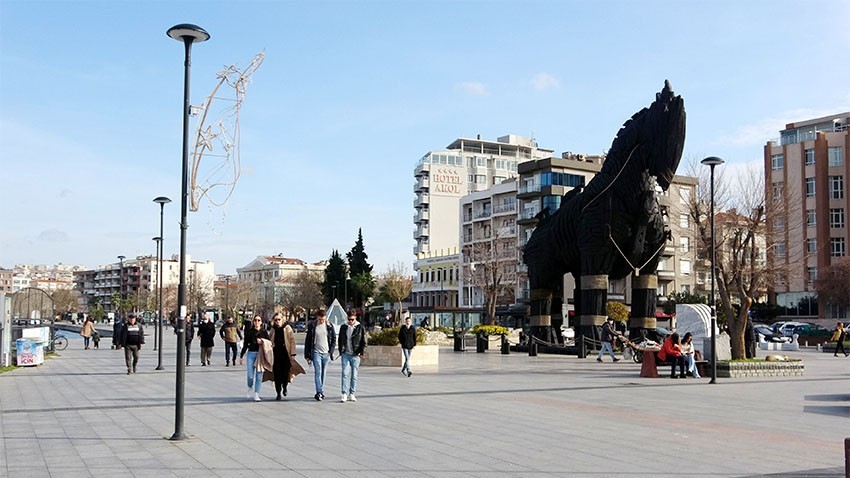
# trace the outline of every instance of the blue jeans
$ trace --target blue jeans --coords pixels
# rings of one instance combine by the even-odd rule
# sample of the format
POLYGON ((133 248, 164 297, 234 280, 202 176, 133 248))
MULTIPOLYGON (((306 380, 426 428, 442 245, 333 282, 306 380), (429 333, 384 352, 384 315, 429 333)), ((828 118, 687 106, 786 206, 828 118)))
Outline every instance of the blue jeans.
POLYGON ((402 368, 402 372, 406 371, 404 370, 410 371, 409 361, 411 355, 412 349, 410 349, 402 348, 402 350, 404 358, 404 363, 402 368))
POLYGON ((323 394, 323 385, 326 375, 327 369, 330 359, 329 354, 325 354, 314 351, 312 358, 312 363, 314 371, 314 377, 316 393, 319 394, 323 394))
POLYGON ((613 360, 616 358, 614 354, 613 349, 611 342, 603 342, 599 353, 597 359, 601 359, 606 350, 607 350, 613 360))
POLYGON ((341 390, 342 394, 354 395, 356 387, 359 364, 360 364, 360 358, 358 355, 342 354, 341 363, 342 363, 342 367, 341 390))
POLYGON ((688 372, 692 372, 695 378, 700 378, 700 376, 695 362, 695 358, 694 354, 684 354, 686 369, 688 372))
POLYGON ((256 363, 258 352, 254 352, 248 351, 246 355, 247 359, 247 367, 246 371, 247 377, 247 388, 253 388, 255 393, 259 393, 260 391, 262 380, 262 371, 258 371, 256 368, 256 363))

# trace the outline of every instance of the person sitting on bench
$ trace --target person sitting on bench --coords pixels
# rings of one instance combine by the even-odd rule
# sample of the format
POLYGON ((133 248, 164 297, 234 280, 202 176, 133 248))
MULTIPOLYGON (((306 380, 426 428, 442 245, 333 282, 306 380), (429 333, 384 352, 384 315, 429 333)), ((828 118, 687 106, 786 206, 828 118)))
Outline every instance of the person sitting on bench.
POLYGON ((687 371, 695 378, 701 378, 698 370, 696 364, 695 350, 692 342, 693 338, 691 332, 686 332, 682 339, 681 348, 687 371))
POLYGON ((686 378, 685 369, 684 358, 682 353, 680 341, 678 333, 673 333, 667 337, 658 353, 658 358, 662 361, 671 361, 671 378, 673 379, 678 378, 675 372, 677 363, 679 366, 681 378, 686 378))

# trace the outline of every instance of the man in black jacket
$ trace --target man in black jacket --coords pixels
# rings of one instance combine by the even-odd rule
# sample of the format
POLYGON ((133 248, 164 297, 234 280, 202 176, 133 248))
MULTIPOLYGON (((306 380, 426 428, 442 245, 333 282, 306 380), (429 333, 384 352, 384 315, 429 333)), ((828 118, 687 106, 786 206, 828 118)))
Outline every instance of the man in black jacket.
POLYGON ((338 348, 341 359, 342 371, 341 402, 351 401, 356 402, 355 390, 356 386, 359 365, 366 348, 365 328, 357 320, 356 312, 352 310, 348 314, 347 323, 341 325, 338 338, 338 348))
POLYGON ((127 368, 127 374, 136 373, 136 368, 139 357, 139 352, 145 342, 143 329, 141 325, 136 322, 136 315, 130 314, 126 322, 120 331, 117 348, 124 348, 125 354, 125 361, 127 368))
POLYGON ((405 324, 400 327, 398 338, 404 357, 404 362, 401 373, 409 378, 412 374, 409 363, 412 350, 416 344, 416 329, 411 324, 411 319, 409 316, 405 318, 405 324))

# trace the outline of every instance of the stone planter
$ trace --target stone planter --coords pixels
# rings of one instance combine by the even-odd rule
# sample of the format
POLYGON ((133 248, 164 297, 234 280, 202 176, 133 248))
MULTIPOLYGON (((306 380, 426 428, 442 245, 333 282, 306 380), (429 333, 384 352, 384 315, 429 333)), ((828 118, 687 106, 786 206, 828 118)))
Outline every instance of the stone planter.
MULTIPOLYGON (((402 368, 404 361, 401 346, 386 346, 370 345, 366 348, 366 352, 361 364, 365 366, 385 366, 402 368)), ((417 367, 438 365, 439 361, 439 345, 417 345, 412 352, 410 360, 410 366, 415 369, 417 367)))
POLYGON ((725 378, 762 377, 789 376, 802 376, 804 373, 804 365, 802 361, 786 362, 731 362, 719 361, 717 364, 717 376, 725 378))

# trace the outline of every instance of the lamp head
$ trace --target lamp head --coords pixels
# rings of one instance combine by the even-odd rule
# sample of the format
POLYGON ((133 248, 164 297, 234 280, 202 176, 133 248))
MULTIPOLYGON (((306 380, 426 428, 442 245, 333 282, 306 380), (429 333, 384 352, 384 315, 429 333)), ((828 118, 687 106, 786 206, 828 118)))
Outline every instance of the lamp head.
POLYGON ((178 41, 185 42, 189 39, 193 42, 202 42, 208 40, 210 37, 209 33, 202 28, 196 25, 185 23, 187 24, 179 24, 172 27, 166 32, 168 36, 178 41))
POLYGON ((725 161, 721 158, 712 156, 713 157, 708 157, 702 160, 701 164, 708 166, 715 166, 719 165, 724 164, 725 161))
POLYGON ((126 256, 122 255, 118 255, 117 257, 118 259, 124 261, 122 260, 126 258, 126 256))
POLYGON ((152 240, 156 242, 160 242, 162 239, 161 237, 157 236, 158 237, 153 237, 152 240))
POLYGON ((171 202, 172 201, 168 198, 163 196, 161 196, 154 199, 153 202, 163 205, 171 202))

